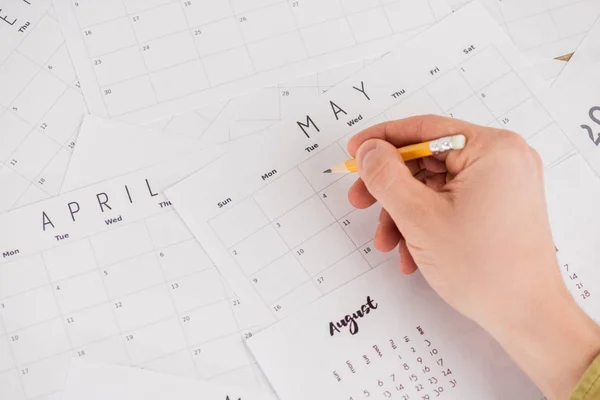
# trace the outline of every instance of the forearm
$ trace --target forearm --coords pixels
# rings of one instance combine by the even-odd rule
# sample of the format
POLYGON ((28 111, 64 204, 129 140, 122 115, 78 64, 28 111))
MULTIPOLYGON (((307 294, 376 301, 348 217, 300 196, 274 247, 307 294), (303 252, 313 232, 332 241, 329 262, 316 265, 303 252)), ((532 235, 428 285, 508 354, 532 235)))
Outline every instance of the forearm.
POLYGON ((539 304, 532 305, 529 311, 526 306, 520 315, 516 315, 512 322, 494 329, 492 333, 508 353, 526 374, 531 378, 550 400, 559 400, 568 399, 570 394, 595 358, 600 354, 600 327, 583 312, 567 292, 565 296, 562 292, 552 294, 548 299, 541 299, 539 304))

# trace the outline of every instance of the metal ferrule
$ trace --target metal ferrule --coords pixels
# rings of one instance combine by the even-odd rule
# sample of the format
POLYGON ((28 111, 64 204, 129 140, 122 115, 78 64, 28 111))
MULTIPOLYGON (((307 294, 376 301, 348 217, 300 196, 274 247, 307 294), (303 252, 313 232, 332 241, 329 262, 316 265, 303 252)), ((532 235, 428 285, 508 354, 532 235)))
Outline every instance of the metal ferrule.
POLYGON ((437 139, 430 142, 430 149, 432 153, 434 155, 449 151, 453 149, 452 144, 452 137, 446 137, 438 139, 437 139))

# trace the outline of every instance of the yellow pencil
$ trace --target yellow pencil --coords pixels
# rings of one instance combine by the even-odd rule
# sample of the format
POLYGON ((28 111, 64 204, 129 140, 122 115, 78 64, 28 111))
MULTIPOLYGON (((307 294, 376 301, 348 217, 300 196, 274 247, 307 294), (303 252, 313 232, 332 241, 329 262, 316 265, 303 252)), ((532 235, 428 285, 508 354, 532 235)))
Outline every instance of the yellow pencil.
MULTIPOLYGON (((398 151, 404 161, 408 161, 446 152, 452 150, 456 150, 463 149, 466 144, 466 139, 464 135, 455 135, 437 139, 430 141, 403 147, 398 149, 398 151)), ((356 159, 350 159, 342 163, 324 171, 324 173, 352 173, 357 172, 357 166, 356 159)))

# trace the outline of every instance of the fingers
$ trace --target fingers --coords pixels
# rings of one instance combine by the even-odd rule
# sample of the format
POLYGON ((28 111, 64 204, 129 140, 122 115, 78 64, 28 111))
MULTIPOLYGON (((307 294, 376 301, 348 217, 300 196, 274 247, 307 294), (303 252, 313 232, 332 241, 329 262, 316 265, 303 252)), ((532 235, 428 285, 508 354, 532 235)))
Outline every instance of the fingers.
POLYGON ((380 214, 378 227, 374 239, 375 248, 382 252, 388 252, 394 249, 398 244, 401 238, 401 235, 395 223, 389 214, 385 209, 382 209, 380 214))
MULTIPOLYGON (((356 156, 359 147, 366 141, 370 139, 379 139, 387 141, 397 148, 404 146, 423 142, 446 136, 461 134, 465 135, 467 142, 466 149, 444 153, 430 157, 429 160, 437 160, 443 163, 448 172, 455 175, 487 153, 486 149, 492 147, 499 136, 504 136, 509 132, 476 125, 456 119, 432 115, 405 118, 401 120, 390 121, 369 127, 352 137, 348 143, 348 150, 351 156, 356 156)), ((430 164, 432 168, 439 168, 440 164, 433 163, 433 161, 423 161, 430 164)))
POLYGON ((348 150, 351 156, 355 157, 358 149, 362 143, 369 139, 379 139, 384 140, 398 147, 424 142, 446 136, 461 134, 466 136, 467 142, 475 136, 481 127, 456 119, 432 115, 419 116, 398 120, 390 121, 372 126, 360 132, 351 138, 348 144, 348 150))
POLYGON ((428 187, 438 192, 443 190, 444 186, 447 182, 447 174, 439 173, 434 173, 427 170, 423 170, 415 175, 415 179, 416 179, 422 182, 428 187))
POLYGON ((400 257, 400 269, 402 273, 409 275, 414 273, 418 268, 414 259, 408 249, 405 239, 401 238, 399 245, 399 249, 398 249, 400 257))
MULTIPOLYGON (((376 200, 368 191, 363 181, 359 177, 349 190, 348 194, 348 198, 353 207, 360 209, 368 208, 376 202, 376 200)), ((441 163, 445 173, 445 166, 440 162, 436 160, 430 159, 430 161, 436 161, 434 162, 424 163, 423 160, 413 160, 406 163, 407 166, 413 175, 417 174, 423 167, 430 166, 435 169, 439 169, 439 165, 434 163, 441 163)))
POLYGON ((425 220, 432 218, 436 209, 436 205, 439 201, 437 193, 424 185, 413 177, 411 172, 405 164, 394 146, 382 140, 372 139, 364 143, 358 151, 357 157, 359 172, 362 182, 372 197, 378 201, 382 206, 389 213, 401 232, 405 233, 405 227, 425 224, 425 220))
POLYGON ((356 208, 361 209, 367 208, 373 205, 377 201, 370 193, 367 189, 362 179, 358 178, 354 183, 349 190, 348 194, 348 198, 352 206, 356 208))

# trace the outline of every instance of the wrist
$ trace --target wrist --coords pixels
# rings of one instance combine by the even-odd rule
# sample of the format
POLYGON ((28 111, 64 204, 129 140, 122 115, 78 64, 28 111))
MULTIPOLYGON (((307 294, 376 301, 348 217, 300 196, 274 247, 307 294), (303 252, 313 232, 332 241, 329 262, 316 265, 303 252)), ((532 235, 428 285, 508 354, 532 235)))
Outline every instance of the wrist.
POLYGON ((515 313, 501 326, 491 328, 490 332, 526 374, 530 377, 549 399, 567 399, 571 391, 594 359, 600 354, 600 327, 582 311, 563 284, 561 279, 560 287, 554 286, 554 290, 545 291, 543 298, 534 299, 515 313))

